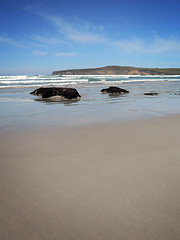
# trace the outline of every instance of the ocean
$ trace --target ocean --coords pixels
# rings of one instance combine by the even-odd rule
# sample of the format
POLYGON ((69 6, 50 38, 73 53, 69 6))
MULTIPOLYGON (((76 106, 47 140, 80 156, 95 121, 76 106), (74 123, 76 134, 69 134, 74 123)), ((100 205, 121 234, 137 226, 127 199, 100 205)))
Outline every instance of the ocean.
POLYGON ((26 130, 37 129, 47 127, 80 125, 98 123, 104 123, 110 121, 123 121, 160 116, 164 116, 170 114, 176 114, 180 113, 180 75, 159 76, 155 75, 151 76, 123 75, 62 75, 58 76, 54 75, 15 75, 13 76, 0 76, 0 131, 7 131, 26 130), (51 87, 72 87, 77 89, 81 96, 81 100, 64 100, 56 102, 42 100, 38 97, 28 94, 33 90, 40 87, 51 87), (110 86, 117 86, 128 90, 129 94, 117 95, 101 94, 101 88, 107 88, 110 86), (158 92, 157 96, 145 96, 144 92, 158 92))

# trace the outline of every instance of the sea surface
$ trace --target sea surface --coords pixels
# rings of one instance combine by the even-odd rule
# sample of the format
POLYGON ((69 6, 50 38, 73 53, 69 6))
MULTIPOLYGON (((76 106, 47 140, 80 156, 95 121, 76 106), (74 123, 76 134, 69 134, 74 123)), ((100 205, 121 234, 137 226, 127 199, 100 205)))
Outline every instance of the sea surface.
POLYGON ((62 75, 58 76, 54 75, 16 75, 12 76, 0 76, 0 131, 7 131, 26 130, 37 129, 47 127, 66 126, 79 125, 117 121, 123 121, 167 115, 180 113, 180 75, 160 76, 154 76, 106 75, 62 75), (43 100, 39 97, 29 94, 33 90, 40 87, 51 87, 72 87, 77 89, 81 96, 81 100, 65 100, 57 101, 43 100), (128 90, 129 94, 117 95, 101 94, 101 88, 107 88, 110 86, 117 86, 128 90), (157 96, 144 96, 145 92, 158 92, 157 96))

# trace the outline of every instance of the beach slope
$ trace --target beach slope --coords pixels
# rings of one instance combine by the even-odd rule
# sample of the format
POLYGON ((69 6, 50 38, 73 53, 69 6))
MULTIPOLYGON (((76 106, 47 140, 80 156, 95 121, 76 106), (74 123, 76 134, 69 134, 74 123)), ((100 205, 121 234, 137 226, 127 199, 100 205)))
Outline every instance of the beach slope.
POLYGON ((77 127, 46 129, 34 131, 1 133, 0 138, 0 239, 7 240, 43 240, 47 239, 82 240, 145 240, 170 240, 180 239, 180 183, 179 179, 180 173, 180 131, 179 127, 180 115, 176 115, 167 117, 117 123, 100 124, 77 127))

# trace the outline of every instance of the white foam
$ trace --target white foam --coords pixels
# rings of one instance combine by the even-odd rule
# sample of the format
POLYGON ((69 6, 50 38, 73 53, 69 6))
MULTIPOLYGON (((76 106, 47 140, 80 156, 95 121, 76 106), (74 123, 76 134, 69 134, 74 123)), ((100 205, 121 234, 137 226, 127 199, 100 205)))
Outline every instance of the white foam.
POLYGON ((173 82, 180 81, 180 75, 150 75, 146 76, 134 75, 14 75, 10 76, 0 76, 0 88, 20 88, 50 86, 56 86, 77 85, 96 84, 103 84, 107 85, 112 84, 129 84, 133 83, 136 84, 140 84, 154 82, 173 82))

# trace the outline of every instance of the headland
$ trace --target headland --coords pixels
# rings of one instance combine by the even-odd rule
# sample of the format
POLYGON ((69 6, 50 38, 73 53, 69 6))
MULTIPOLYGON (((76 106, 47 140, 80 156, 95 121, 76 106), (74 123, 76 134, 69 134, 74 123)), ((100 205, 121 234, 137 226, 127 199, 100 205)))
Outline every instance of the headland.
POLYGON ((147 68, 124 66, 107 66, 105 67, 95 68, 77 69, 73 69, 57 71, 53 71, 52 75, 180 75, 180 68, 147 68))

